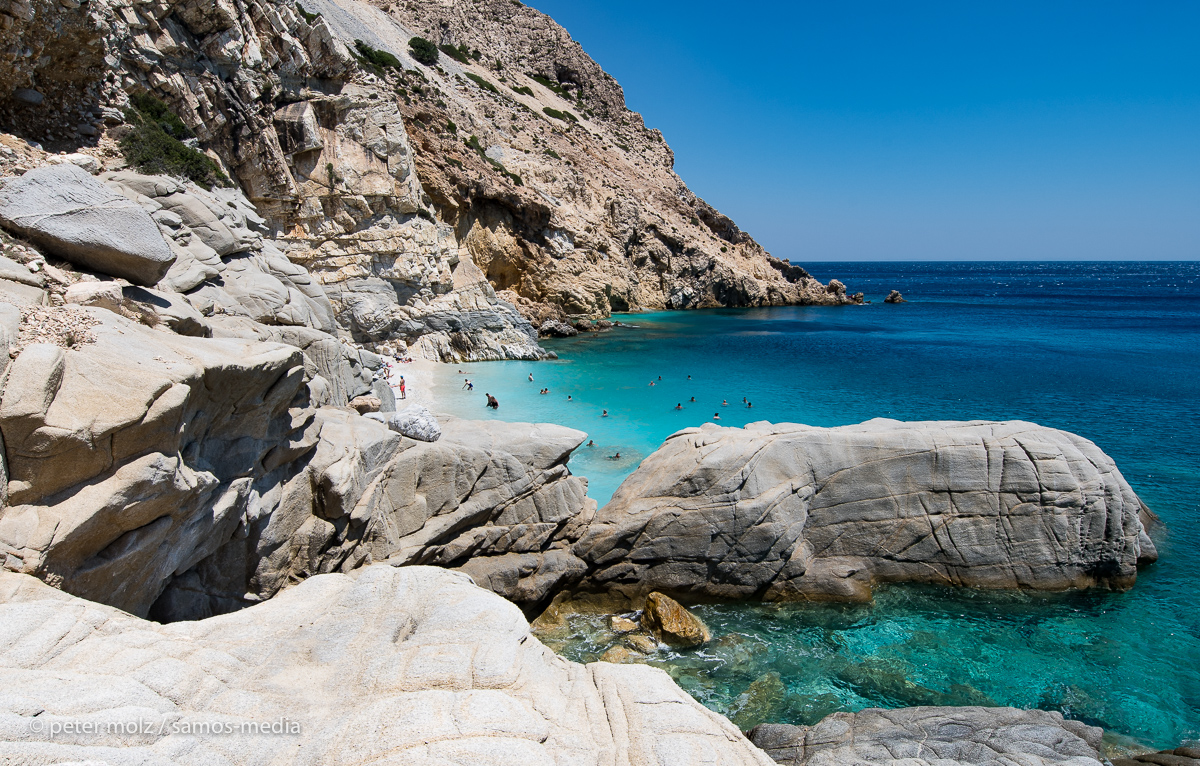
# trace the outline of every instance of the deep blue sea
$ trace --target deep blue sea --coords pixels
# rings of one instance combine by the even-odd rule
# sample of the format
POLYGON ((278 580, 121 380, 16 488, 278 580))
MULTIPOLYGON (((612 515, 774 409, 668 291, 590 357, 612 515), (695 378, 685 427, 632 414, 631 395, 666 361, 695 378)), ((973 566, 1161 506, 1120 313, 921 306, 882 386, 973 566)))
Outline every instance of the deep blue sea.
MULTIPOLYGON (((1200 737, 1200 301, 1200 263, 1005 263, 818 263, 805 265, 822 282, 836 277, 874 303, 860 307, 806 307, 637 314, 617 318, 638 326, 546 343, 561 359, 538 363, 488 363, 463 366, 467 376, 442 375, 435 391, 441 409, 470 417, 562 423, 586 431, 597 446, 580 448, 570 462, 573 472, 590 478, 590 494, 603 504, 635 466, 673 431, 713 419, 734 427, 758 420, 833 426, 879 417, 902 419, 1024 419, 1082 434, 1108 452, 1163 524, 1154 534, 1161 558, 1128 593, 1058 595, 1000 594, 902 586, 882 589, 871 606, 710 605, 697 608, 719 638, 700 652, 664 653, 653 659, 703 702, 748 726, 761 719, 810 724, 832 710, 924 704, 999 704, 1052 709, 1159 748, 1200 737), (881 303, 890 289, 899 289, 910 302, 894 306, 881 303), (497 396, 502 408, 494 414, 484 408, 484 391, 497 396), (459 389, 464 376, 476 381, 473 395, 459 389)), ((570 640, 556 648, 575 659, 593 660, 610 645, 594 624, 581 617, 570 640)))

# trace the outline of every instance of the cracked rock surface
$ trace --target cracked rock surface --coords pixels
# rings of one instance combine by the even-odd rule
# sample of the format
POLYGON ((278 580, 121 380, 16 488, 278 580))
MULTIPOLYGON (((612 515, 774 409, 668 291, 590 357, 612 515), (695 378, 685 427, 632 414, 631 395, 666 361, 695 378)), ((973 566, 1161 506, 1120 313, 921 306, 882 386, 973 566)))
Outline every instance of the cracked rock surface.
POLYGON ((1009 708, 963 707, 916 707, 893 710, 868 709, 853 713, 834 713, 811 727, 762 723, 749 733, 752 741, 764 749, 777 763, 792 766, 976 766, 1098 766, 1103 758, 1100 753, 1102 730, 1077 721, 1065 720, 1060 713, 1009 708))
POLYGON ((867 600, 876 583, 906 581, 973 587, 1057 590, 1092 587, 1129 588, 1140 566, 1157 558, 1146 528, 1152 517, 1111 460, 1094 443, 1073 434, 1024 422, 903 422, 877 419, 835 429, 760 422, 738 429, 708 425, 679 431, 640 465, 598 515, 575 550, 593 569, 584 586, 639 597, 654 589, 681 596, 781 600, 867 600))
POLYGON ((33 765, 83 761, 112 766, 179 766, 235 763, 246 766, 271 764, 433 766, 695 766, 770 766, 771 760, 728 721, 692 700, 663 671, 643 666, 581 665, 558 657, 535 639, 517 607, 473 585, 465 575, 435 568, 378 565, 353 573, 315 576, 269 601, 232 615, 164 626, 64 594, 28 576, 0 572, 0 760, 33 765), (298 725, 299 733, 252 736, 175 733, 182 724, 232 725, 285 719, 298 725), (140 735, 48 733, 51 722, 88 720, 102 727, 132 719, 151 721, 157 729, 140 735))

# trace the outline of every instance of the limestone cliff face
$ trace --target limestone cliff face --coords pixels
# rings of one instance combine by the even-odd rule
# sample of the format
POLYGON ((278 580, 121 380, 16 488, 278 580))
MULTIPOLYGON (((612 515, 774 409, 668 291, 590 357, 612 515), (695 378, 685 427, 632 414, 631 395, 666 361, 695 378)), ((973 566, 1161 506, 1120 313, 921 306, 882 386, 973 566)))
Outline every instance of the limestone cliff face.
POLYGON ((673 156, 659 132, 645 129, 640 116, 626 109, 621 89, 552 19, 507 0, 374 4, 361 0, 216 0, 94 0, 88 3, 26 0, 0 5, 0 46, 8 60, 0 75, 0 116, 5 128, 55 149, 112 150, 130 94, 150 92, 168 103, 258 208, 274 241, 325 286, 341 330, 363 343, 424 339, 429 355, 449 359, 530 356, 525 325, 497 290, 531 319, 642 309, 851 302, 838 283, 826 288, 799 269, 769 257, 755 241, 689 191, 671 169, 673 156), (427 67, 412 60, 407 41, 416 34, 468 52, 427 67), (395 55, 400 67, 378 66, 363 56, 370 48, 395 55))

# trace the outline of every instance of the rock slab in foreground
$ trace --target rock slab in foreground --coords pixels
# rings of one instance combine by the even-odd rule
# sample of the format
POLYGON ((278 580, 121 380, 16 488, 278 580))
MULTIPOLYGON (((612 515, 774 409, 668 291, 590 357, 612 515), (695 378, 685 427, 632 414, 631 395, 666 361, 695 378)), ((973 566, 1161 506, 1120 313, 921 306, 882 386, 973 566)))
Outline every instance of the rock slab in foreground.
POLYGON ((771 758, 748 742, 730 722, 693 701, 663 671, 645 666, 581 665, 559 658, 530 635, 529 627, 517 607, 471 584, 464 575, 439 569, 380 565, 354 573, 315 576, 267 602, 231 615, 165 627, 67 595, 27 576, 0 572, 0 761, 34 765, 76 762, 148 766, 230 763, 253 766, 277 763, 370 766, 531 766, 625 764, 632 766, 770 766, 771 758), (176 734, 177 725, 279 722, 297 723, 299 734, 247 735, 176 734), (134 718, 165 726, 139 735, 49 733, 51 724, 87 720, 102 728, 134 718))
POLYGON ((592 566, 585 588, 623 592, 634 598, 653 590, 689 597, 848 600, 868 600, 874 583, 908 581, 973 587, 1057 590, 1091 587, 1128 588, 1136 579, 1137 567, 1157 557, 1145 527, 1151 515, 1107 455, 1083 437, 1025 422, 902 422, 878 419, 836 429, 761 422, 738 429, 711 425, 680 431, 641 464, 597 515, 575 552, 592 566))
POLYGON ((1025 766, 1099 766, 1102 730, 1076 721, 1064 720, 1061 713, 1007 708, 963 707, 916 707, 894 710, 868 709, 853 713, 836 713, 809 727, 762 723, 750 732, 750 738, 778 763, 790 766, 880 766, 902 763, 908 766, 996 766, 1018 764, 1025 766))
POLYGON ((32 170, 0 187, 0 223, 63 259, 100 273, 123 278, 140 285, 152 286, 165 276, 176 259, 154 221, 140 206, 110 189, 83 170, 71 164, 61 164, 32 170))

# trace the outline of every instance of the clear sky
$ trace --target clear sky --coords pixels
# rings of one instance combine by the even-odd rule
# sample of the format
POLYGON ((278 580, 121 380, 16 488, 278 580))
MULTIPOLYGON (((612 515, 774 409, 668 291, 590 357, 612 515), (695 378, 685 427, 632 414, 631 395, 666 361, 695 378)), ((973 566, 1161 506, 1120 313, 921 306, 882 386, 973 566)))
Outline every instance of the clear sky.
POLYGON ((628 104, 663 132, 676 154, 676 170, 695 192, 729 215, 777 256, 800 260, 1200 259, 1200 0, 945 2, 861 2, 850 0, 779 2, 715 2, 705 0, 533 0, 529 4, 555 18, 624 87, 628 104))

